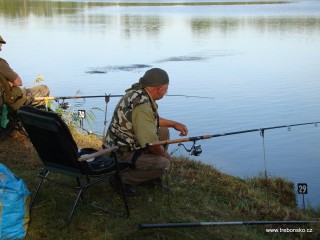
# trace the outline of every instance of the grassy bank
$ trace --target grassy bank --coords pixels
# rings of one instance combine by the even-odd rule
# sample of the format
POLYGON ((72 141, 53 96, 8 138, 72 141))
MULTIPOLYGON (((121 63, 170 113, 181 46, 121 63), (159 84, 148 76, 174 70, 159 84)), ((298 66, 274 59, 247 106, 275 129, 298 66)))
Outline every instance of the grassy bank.
MULTIPOLYGON (((320 224, 297 225, 209 226, 194 228, 151 229, 139 230, 137 225, 144 223, 210 222, 219 221, 240 221, 319 220, 320 211, 310 209, 305 212, 296 207, 294 184, 279 178, 270 179, 258 178, 244 180, 224 174, 211 167, 189 159, 181 158, 174 158, 171 168, 164 180, 168 182, 173 192, 167 193, 156 187, 141 186, 136 188, 140 196, 128 199, 131 216, 127 218, 106 213, 91 207, 90 203, 95 202, 106 207, 112 207, 119 211, 124 210, 121 200, 109 185, 101 184, 85 192, 85 201, 78 206, 71 223, 66 227, 62 228, 75 195, 72 191, 64 189, 53 184, 45 183, 32 210, 27 239, 148 239, 309 239, 320 239, 320 224), (312 233, 267 233, 266 229, 272 229, 312 229, 312 233)), ((41 168, 41 164, 36 153, 28 139, 15 132, 8 138, 0 142, 0 161, 26 182, 30 191, 34 191, 38 182, 36 174, 41 168)), ((79 146, 100 148, 101 142, 93 136, 85 136, 75 132, 74 136, 79 146)))

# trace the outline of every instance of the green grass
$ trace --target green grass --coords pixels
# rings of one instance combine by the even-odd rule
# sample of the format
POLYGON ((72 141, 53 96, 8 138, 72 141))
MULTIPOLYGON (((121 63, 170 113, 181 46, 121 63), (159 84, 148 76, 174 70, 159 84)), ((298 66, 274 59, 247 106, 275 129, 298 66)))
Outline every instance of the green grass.
MULTIPOLYGON (((320 209, 308 209, 304 211, 297 209, 293 183, 280 178, 265 179, 261 177, 250 179, 242 179, 224 174, 210 166, 185 158, 181 157, 173 159, 170 171, 163 179, 172 187, 172 192, 167 193, 156 187, 137 187, 140 196, 128 199, 131 216, 128 218, 106 213, 91 206, 92 201, 100 205, 124 213, 124 207, 121 199, 108 184, 100 184, 85 192, 85 201, 78 206, 70 224, 62 228, 65 223, 76 193, 67 189, 45 182, 39 194, 32 210, 27 239, 104 239, 108 240, 133 239, 171 239, 276 239, 320 239, 320 224, 306 225, 255 225, 246 226, 242 225, 232 226, 205 226, 197 228, 181 228, 151 229, 139 230, 138 226, 142 223, 182 223, 225 221, 306 220, 319 220, 320 209), (314 233, 266 233, 266 228, 281 228, 295 228, 312 229, 314 233)), ((0 143, 0 161, 26 182, 30 191, 34 191, 38 182, 36 174, 41 168, 41 164, 35 151, 29 141, 24 137, 16 133, 0 143)), ((73 131, 74 136, 79 146, 100 148, 101 142, 94 137, 82 135, 73 131)))

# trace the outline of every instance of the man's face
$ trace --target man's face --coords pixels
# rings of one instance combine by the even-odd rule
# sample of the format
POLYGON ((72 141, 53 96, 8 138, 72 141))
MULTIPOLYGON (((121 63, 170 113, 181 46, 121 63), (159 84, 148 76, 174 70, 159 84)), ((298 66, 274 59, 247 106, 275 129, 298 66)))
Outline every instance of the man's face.
POLYGON ((158 96, 156 100, 162 99, 165 94, 166 96, 166 92, 167 94, 169 84, 164 84, 166 85, 162 85, 158 87, 158 92, 157 90, 158 96))

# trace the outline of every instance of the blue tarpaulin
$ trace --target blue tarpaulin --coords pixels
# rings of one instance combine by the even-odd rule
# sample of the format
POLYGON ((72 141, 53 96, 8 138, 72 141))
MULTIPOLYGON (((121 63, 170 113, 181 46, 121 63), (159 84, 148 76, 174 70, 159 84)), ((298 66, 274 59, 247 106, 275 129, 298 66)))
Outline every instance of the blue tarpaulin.
POLYGON ((13 174, 6 166, 0 163, 0 239, 21 239, 26 237, 27 230, 29 221, 29 212, 30 194, 24 181, 18 177, 13 174))

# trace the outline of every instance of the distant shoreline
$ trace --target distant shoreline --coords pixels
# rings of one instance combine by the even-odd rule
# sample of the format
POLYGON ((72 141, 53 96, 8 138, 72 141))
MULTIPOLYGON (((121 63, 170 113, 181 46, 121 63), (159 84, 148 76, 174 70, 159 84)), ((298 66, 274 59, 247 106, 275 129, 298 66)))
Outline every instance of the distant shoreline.
POLYGON ((217 5, 251 5, 272 4, 287 4, 291 2, 289 1, 252 1, 247 1, 235 2, 237 1, 231 2, 226 2, 222 1, 220 2, 162 2, 158 3, 152 2, 110 2, 102 3, 98 2, 89 3, 88 2, 88 6, 96 6, 97 4, 98 3, 99 6, 196 6, 217 5))

